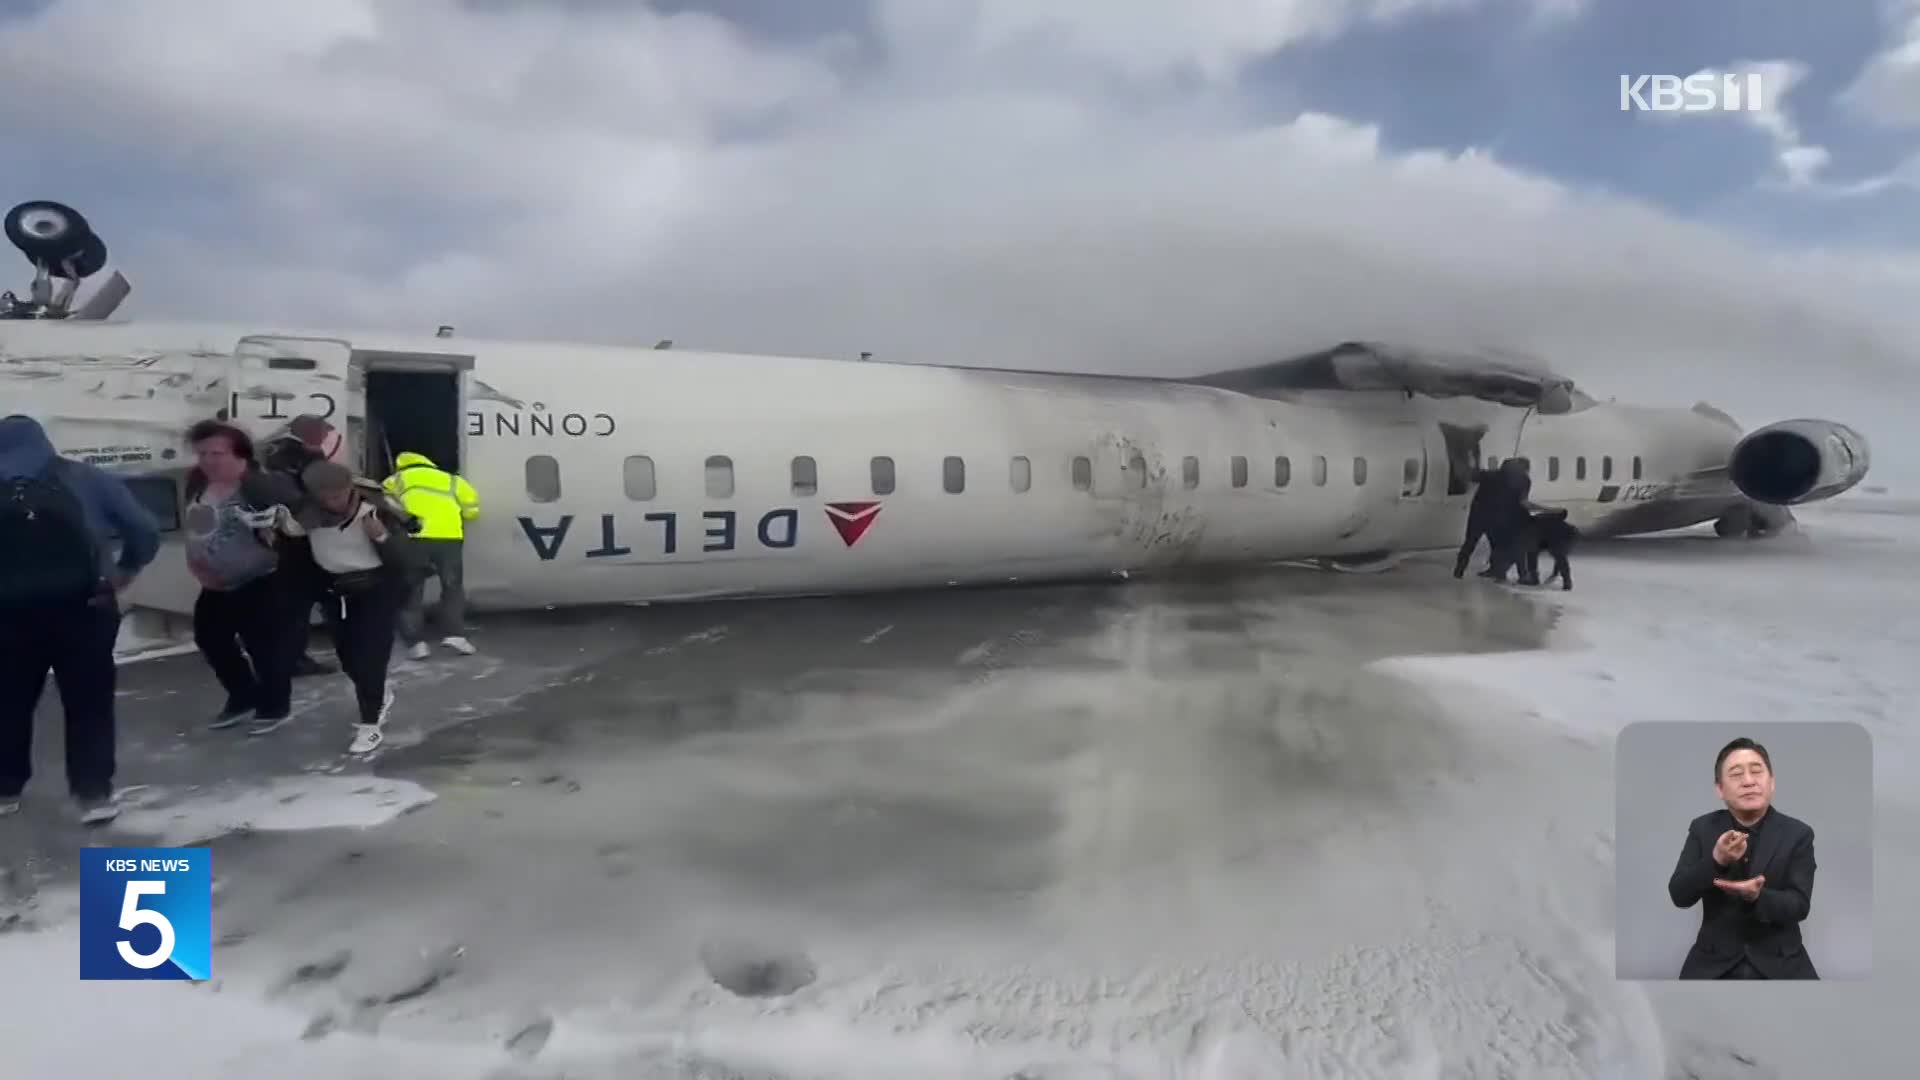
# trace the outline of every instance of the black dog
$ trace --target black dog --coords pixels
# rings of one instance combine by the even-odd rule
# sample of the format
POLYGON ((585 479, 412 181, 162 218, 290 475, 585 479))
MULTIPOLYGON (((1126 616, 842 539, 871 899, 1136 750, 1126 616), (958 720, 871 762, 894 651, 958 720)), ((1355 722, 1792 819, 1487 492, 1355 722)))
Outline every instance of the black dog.
POLYGON ((1522 560, 1521 584, 1540 585, 1539 556, 1543 551, 1552 555, 1553 569, 1546 580, 1551 583, 1557 576, 1561 581, 1563 590, 1571 590, 1570 553, 1580 535, 1579 530, 1567 521, 1567 511, 1560 509, 1533 514, 1515 541, 1522 560))

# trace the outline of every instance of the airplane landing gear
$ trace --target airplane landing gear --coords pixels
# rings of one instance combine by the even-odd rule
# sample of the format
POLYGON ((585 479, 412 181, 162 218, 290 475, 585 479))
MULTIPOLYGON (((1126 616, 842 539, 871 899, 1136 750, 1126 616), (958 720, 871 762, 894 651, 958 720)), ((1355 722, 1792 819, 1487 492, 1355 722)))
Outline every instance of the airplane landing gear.
POLYGON ((1796 522, 1791 511, 1784 507, 1750 505, 1735 508, 1722 515, 1714 524, 1715 534, 1722 538, 1742 537, 1756 539, 1774 536, 1790 529, 1796 522))

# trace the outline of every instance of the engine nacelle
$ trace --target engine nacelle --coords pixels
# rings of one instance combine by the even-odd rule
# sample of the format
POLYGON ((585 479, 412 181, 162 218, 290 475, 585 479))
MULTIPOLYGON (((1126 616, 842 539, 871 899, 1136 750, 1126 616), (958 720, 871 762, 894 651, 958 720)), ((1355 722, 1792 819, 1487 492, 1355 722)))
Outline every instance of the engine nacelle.
POLYGON ((1870 464, 1869 444, 1859 432, 1839 423, 1815 419, 1794 419, 1771 424, 1746 434, 1735 446, 1729 462, 1729 477, 1734 486, 1751 501, 1776 506, 1788 506, 1830 498, 1853 487, 1866 477, 1870 464))

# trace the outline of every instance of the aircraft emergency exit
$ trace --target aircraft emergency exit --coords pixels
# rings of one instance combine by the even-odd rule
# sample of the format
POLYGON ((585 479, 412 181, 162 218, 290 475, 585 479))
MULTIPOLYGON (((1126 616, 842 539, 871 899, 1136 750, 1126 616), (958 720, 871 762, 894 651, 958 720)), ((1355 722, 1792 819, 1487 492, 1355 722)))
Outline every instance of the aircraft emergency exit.
MULTIPOLYGON (((1564 508, 1587 535, 1643 534, 1713 521, 1722 536, 1773 534, 1792 520, 1789 507, 1831 497, 1859 484, 1870 466, 1867 440, 1839 422, 1796 418, 1748 432, 1713 407, 1659 408, 1596 402, 1564 376, 1510 356, 1442 353, 1356 342, 1261 365, 1195 377, 1129 377, 641 348, 134 322, 110 318, 130 289, 120 273, 76 309, 80 281, 105 269, 107 249, 77 212, 54 202, 19 205, 6 218, 6 235, 36 267, 29 298, 0 295, 0 390, 6 408, 40 418, 60 451, 124 475, 177 545, 182 480, 192 461, 181 435, 191 423, 220 413, 263 438, 307 412, 330 420, 367 476, 385 476, 396 453, 413 450, 465 475, 481 492, 482 515, 468 527, 466 584, 475 605, 493 610, 1083 578, 1209 564, 1312 560, 1334 569, 1384 569, 1406 553, 1457 546, 1470 497, 1470 471, 1515 456, 1531 459, 1535 503, 1564 508)), ((136 605, 188 612, 196 591, 180 557, 163 555, 130 594, 136 605)))

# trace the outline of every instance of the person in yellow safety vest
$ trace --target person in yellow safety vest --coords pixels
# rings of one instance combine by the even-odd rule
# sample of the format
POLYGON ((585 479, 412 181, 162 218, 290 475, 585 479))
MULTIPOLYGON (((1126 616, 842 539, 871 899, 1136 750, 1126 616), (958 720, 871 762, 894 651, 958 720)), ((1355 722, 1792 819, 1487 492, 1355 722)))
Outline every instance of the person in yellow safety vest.
POLYGON ((479 515, 479 498, 474 488, 459 475, 440 469, 427 456, 410 451, 397 454, 395 473, 384 481, 383 487, 401 501, 406 510, 421 521, 422 528, 413 538, 427 572, 414 582, 399 625, 400 636, 408 645, 408 656, 416 661, 429 657, 431 649, 426 639, 429 616, 424 604, 425 577, 438 576, 441 590, 435 614, 443 646, 466 656, 477 650, 464 634, 464 525, 479 515))

